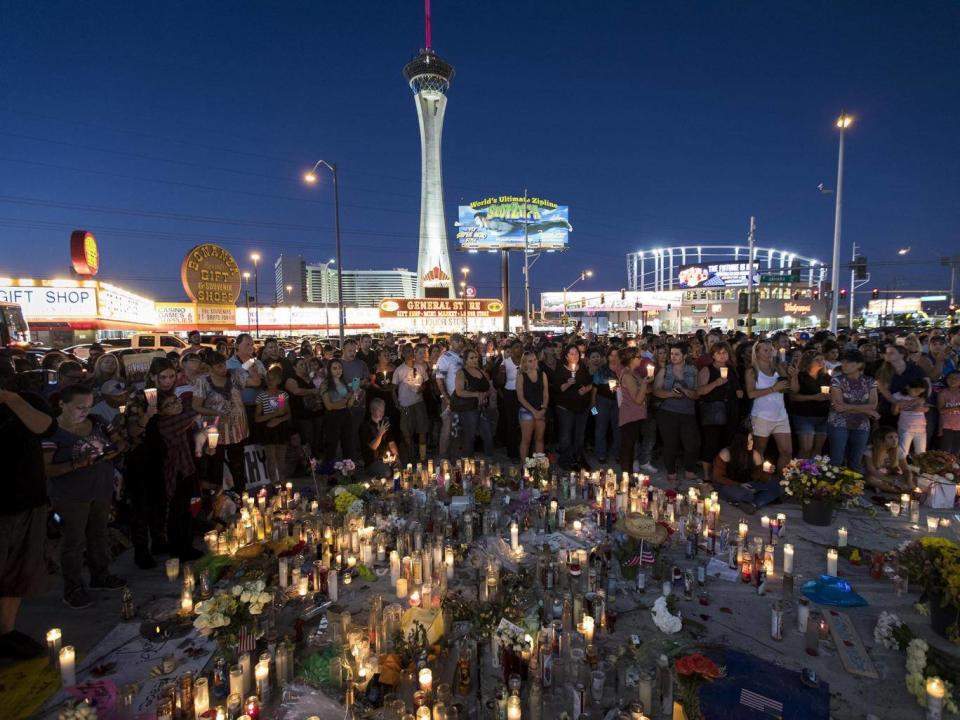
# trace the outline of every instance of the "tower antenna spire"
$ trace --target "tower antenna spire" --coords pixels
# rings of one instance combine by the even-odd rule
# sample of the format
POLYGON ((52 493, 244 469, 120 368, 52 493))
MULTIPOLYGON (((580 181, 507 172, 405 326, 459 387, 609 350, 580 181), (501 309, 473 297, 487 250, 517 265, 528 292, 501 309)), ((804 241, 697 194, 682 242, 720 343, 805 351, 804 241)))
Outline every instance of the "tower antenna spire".
POLYGON ((425 49, 429 51, 431 48, 431 13, 430 0, 424 0, 425 12, 425 49))

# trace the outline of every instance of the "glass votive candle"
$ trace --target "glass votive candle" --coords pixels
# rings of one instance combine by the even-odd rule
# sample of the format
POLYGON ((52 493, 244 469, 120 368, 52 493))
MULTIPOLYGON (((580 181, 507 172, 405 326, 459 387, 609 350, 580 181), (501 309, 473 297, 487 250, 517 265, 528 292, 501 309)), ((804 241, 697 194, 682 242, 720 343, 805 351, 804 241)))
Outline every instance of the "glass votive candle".
POLYGON ((174 557, 166 560, 165 563, 166 576, 171 583, 176 580, 180 572, 180 562, 179 558, 174 557))
POLYGON ((937 533, 940 523, 939 518, 927 516, 927 528, 930 533, 937 533))

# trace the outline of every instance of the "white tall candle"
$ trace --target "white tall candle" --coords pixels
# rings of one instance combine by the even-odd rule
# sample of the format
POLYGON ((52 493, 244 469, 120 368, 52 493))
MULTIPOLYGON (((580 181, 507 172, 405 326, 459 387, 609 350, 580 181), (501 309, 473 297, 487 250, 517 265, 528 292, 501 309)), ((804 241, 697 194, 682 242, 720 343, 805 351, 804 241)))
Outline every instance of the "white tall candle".
POLYGON ((243 692, 242 697, 248 697, 251 693, 254 678, 253 673, 253 661, 250 653, 242 653, 239 659, 239 662, 242 672, 243 692))
POLYGON ((397 583, 397 581, 401 574, 401 564, 399 554, 395 549, 390 552, 390 569, 391 585, 395 587, 397 583))
POLYGON ((65 687, 76 685, 75 659, 75 650, 72 644, 61 648, 59 652, 59 658, 62 686, 65 687))
POLYGON ((209 687, 207 677, 197 677, 194 683, 194 709, 195 717, 199 718, 209 710, 209 687))
POLYGON ((452 546, 447 546, 445 550, 445 554, 446 576, 447 580, 453 579, 454 573, 454 554, 452 546))
POLYGON ((848 538, 848 530, 844 527, 840 527, 838 530, 838 547, 843 547, 847 546, 848 538))
POLYGON ((511 550, 516 553, 519 548, 519 527, 517 521, 512 521, 510 527, 511 550))
POLYGON ((740 520, 738 527, 738 536, 741 541, 745 540, 747 536, 749 528, 745 520, 740 520))
POLYGON ((62 632, 60 628, 51 628, 46 634, 46 639, 48 651, 48 656, 50 667, 56 667, 59 660, 59 655, 61 647, 62 637, 62 632))
POLYGON ((428 693, 432 691, 432 683, 433 677, 431 669, 427 667, 420 669, 418 676, 420 690, 428 693))
POLYGON ((331 568, 327 577, 328 593, 328 597, 332 602, 336 602, 339 596, 338 579, 338 574, 336 569, 331 568))
POLYGON ((286 589, 288 585, 288 579, 289 557, 280 557, 278 560, 278 569, 279 585, 282 589, 286 589))
POLYGON ((399 599, 405 599, 408 594, 408 585, 406 577, 401 577, 397 579, 396 588, 396 594, 399 599))
POLYGON ((945 686, 942 680, 938 677, 932 677, 927 679, 926 685, 927 699, 927 720, 939 720, 942 716, 942 711, 945 693, 945 686))
POLYGON ((593 641, 595 629, 595 621, 593 617, 585 614, 582 618, 581 626, 586 643, 592 643, 593 641))
POLYGON ((827 552, 827 574, 831 576, 837 576, 838 556, 837 549, 831 548, 827 552))
POLYGON ((792 574, 794 566, 794 546, 788 543, 784 545, 784 551, 783 570, 785 574, 792 574))

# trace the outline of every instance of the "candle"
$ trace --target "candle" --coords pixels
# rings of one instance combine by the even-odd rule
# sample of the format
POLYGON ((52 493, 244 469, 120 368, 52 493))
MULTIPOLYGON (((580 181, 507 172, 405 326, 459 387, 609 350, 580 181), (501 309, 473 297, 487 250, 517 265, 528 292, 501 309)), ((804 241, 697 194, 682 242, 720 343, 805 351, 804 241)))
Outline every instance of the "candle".
POLYGON ((929 677, 926 682, 927 702, 927 716, 928 720, 941 720, 943 704, 945 693, 945 686, 942 680, 938 677, 929 677))
POLYGON ((194 705, 195 717, 199 718, 205 714, 209 709, 209 687, 207 677, 199 677, 195 680, 193 689, 194 697, 194 705))
POLYGON ((761 526, 763 530, 769 530, 770 526, 770 516, 765 515, 761 517, 761 526))
POLYGON ((593 617, 585 614, 582 618, 581 623, 582 633, 587 643, 592 643, 593 641, 595 629, 595 621, 593 617))
POLYGON ((453 579, 454 571, 454 552, 452 546, 447 545, 445 549, 445 554, 446 576, 447 580, 453 579))
POLYGON ((180 611, 182 616, 190 616, 193 612, 193 608, 194 606, 192 594, 189 590, 185 588, 182 594, 180 606, 180 611))
POLYGON ((777 513, 777 524, 778 536, 781 540, 785 537, 786 529, 786 517, 785 513, 777 513))
POLYGON ((820 385, 820 390, 821 394, 829 394, 830 389, 830 385, 822 385, 821 387, 820 385))
POLYGON ((166 560, 165 565, 166 574, 169 581, 172 582, 179 576, 180 564, 179 558, 174 557, 166 560))
POLYGON ((416 713, 415 720, 431 720, 431 708, 427 705, 423 705, 418 707, 416 713))
POLYGON ((48 658, 50 667, 56 667, 60 651, 62 638, 62 632, 60 628, 52 628, 46 632, 46 640, 48 652, 48 658))
POLYGON ((648 364, 647 367, 647 377, 648 379, 652 379, 654 377, 655 369, 653 364, 648 364))
POLYGON ((241 679, 243 691, 240 696, 248 696, 253 683, 253 665, 252 658, 250 653, 242 653, 239 658, 239 666, 241 669, 241 679))
POLYGON ((727 379, 729 370, 728 367, 724 366, 719 369, 720 374, 720 378, 725 379, 727 379))
POLYGON ((397 579, 396 588, 396 594, 399 599, 403 599, 407 598, 408 592, 408 583, 406 577, 401 577, 397 579))
POLYGON ((328 599, 333 602, 337 601, 339 596, 338 579, 338 573, 335 569, 331 569, 327 577, 328 593, 328 599))
POLYGON ((910 495, 907 493, 905 493, 900 496, 900 506, 901 512, 905 513, 909 512, 910 499, 910 495))
POLYGON ((576 533, 580 533, 582 530, 582 522, 578 519, 573 521, 573 528, 576 533))
POLYGON ((515 554, 519 547, 519 527, 517 522, 513 521, 510 526, 510 531, 511 549, 515 554))
POLYGON ((280 557, 278 560, 278 583, 281 589, 286 589, 288 585, 288 579, 289 557, 280 557))
POLYGON ((157 388, 145 388, 144 393, 145 397, 149 405, 156 405, 157 397, 157 388))
POLYGON ((794 560, 794 546, 788 543, 784 545, 784 551, 783 570, 785 574, 793 574, 794 560))
POLYGON ((522 715, 521 704, 521 698, 517 695, 512 695, 507 698, 507 702, 506 706, 507 714, 506 713, 507 720, 521 720, 522 715))
POLYGON ((309 577, 302 575, 299 580, 298 585, 298 594, 300 598, 304 598, 307 596, 309 587, 309 577))
POLYGON ((409 603, 411 607, 419 607, 422 601, 420 591, 415 590, 409 594, 409 603))
POLYGON ((219 440, 219 430, 215 427, 209 427, 207 430, 207 439, 210 450, 214 450, 217 448, 219 440))
POLYGON ((840 527, 838 530, 838 547, 846 547, 848 540, 848 530, 844 527, 840 527))
POLYGON ((746 539, 749 530, 747 522, 744 520, 740 520, 738 527, 738 535, 740 540, 743 541, 746 539))
POLYGON ((261 661, 256 664, 255 670, 256 688, 261 703, 267 703, 269 700, 269 661, 261 661))
POLYGON ((773 473, 775 467, 773 463, 769 461, 764 461, 762 467, 762 471, 768 474, 773 473))
POLYGON ((838 551, 831 547, 827 552, 827 574, 831 576, 837 576, 838 551))
POLYGON ((76 685, 75 658, 75 650, 72 645, 68 645, 61 648, 59 652, 59 658, 62 686, 65 687, 76 685))
POLYGON ((418 676, 420 690, 429 694, 432 690, 432 683, 433 677, 431 669, 427 667, 420 669, 418 676))
POLYGON ((937 533, 939 526, 939 518, 927 516, 927 523, 928 531, 932 533, 937 533))

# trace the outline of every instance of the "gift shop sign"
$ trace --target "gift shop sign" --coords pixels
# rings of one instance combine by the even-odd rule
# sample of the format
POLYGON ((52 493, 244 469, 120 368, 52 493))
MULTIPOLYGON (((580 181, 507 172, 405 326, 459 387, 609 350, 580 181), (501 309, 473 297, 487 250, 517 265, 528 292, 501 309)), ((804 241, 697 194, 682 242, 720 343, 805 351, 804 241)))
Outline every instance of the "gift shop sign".
POLYGON ((455 299, 425 298, 419 299, 398 298, 382 300, 379 305, 380 319, 388 318, 423 319, 457 317, 494 318, 503 316, 504 308, 502 301, 498 299, 455 299))
POLYGON ((19 286, 0 285, 0 301, 19 304, 26 319, 77 318, 93 319, 97 316, 97 304, 96 289, 92 287, 65 287, 19 286))

